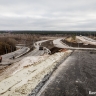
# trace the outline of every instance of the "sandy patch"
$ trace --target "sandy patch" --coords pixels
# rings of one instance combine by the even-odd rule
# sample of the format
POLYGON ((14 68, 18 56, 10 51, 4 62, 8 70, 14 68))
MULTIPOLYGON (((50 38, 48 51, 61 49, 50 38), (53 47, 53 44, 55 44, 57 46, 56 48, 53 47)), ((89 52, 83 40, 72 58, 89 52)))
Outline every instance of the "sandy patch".
POLYGON ((31 90, 35 88, 37 84, 41 81, 43 77, 51 71, 52 71, 56 64, 56 62, 57 62, 63 57, 65 57, 69 55, 72 51, 67 51, 65 52, 60 52, 53 55, 49 57, 45 60, 40 63, 36 64, 35 66, 33 65, 29 66, 25 68, 24 68, 18 72, 16 73, 12 76, 8 78, 7 78, 0 82, 0 94, 1 94, 0 96, 27 96, 31 91, 31 90))

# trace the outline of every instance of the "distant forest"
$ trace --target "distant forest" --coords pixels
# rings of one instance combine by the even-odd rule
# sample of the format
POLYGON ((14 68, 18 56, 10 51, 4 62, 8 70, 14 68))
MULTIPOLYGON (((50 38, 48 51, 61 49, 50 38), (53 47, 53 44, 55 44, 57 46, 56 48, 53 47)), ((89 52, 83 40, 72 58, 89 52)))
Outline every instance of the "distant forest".
POLYGON ((7 33, 11 32, 9 33, 20 34, 27 34, 25 33, 30 34, 37 34, 48 35, 51 34, 49 35, 54 34, 52 35, 56 34, 60 34, 73 35, 73 34, 76 35, 87 35, 85 36, 89 35, 93 35, 96 36, 96 31, 29 31, 24 30, 20 31, 0 31, 0 33, 7 33))

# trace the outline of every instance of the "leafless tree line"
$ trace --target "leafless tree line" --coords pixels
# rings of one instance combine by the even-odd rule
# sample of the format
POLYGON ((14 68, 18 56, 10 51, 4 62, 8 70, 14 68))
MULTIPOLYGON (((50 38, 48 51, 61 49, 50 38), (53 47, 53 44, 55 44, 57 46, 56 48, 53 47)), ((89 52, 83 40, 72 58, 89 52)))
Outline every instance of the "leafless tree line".
POLYGON ((40 36, 41 38, 42 36, 38 34, 19 34, 7 33, 3 33, 5 34, 0 34, 0 53, 1 55, 7 53, 11 52, 15 50, 16 50, 16 45, 19 44, 25 44, 25 46, 27 46, 31 48, 33 47, 34 42, 41 40, 40 36))

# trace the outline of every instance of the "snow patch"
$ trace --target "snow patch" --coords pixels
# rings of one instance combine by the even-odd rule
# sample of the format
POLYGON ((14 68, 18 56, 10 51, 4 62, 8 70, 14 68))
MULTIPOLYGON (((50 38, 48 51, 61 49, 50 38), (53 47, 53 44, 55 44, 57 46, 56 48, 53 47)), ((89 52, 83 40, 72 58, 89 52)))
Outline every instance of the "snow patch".
POLYGON ((13 75, 17 73, 17 72, 21 70, 25 67, 27 67, 33 65, 34 63, 38 63, 44 60, 45 59, 47 59, 45 58, 49 56, 47 55, 43 55, 45 56, 32 56, 26 57, 20 61, 16 63, 18 63, 19 64, 17 70, 16 70, 11 74, 13 75))

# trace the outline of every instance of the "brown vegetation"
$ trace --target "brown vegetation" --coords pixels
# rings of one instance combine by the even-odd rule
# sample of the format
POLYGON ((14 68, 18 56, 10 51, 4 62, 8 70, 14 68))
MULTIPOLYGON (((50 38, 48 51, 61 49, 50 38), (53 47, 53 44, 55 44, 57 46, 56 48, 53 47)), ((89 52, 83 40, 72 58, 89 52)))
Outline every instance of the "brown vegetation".
POLYGON ((24 44, 24 45, 29 47, 33 49, 33 46, 34 42, 41 40, 40 36, 41 37, 42 36, 38 34, 34 35, 36 34, 21 34, 7 33, 2 33, 4 34, 0 34, 0 55, 2 55, 16 50, 16 44, 24 44))
POLYGON ((0 55, 2 55, 13 51, 16 50, 15 43, 14 39, 4 37, 0 37, 0 55))
POLYGON ((66 41, 76 43, 77 41, 76 40, 76 36, 72 36, 67 38, 66 37, 66 41))

